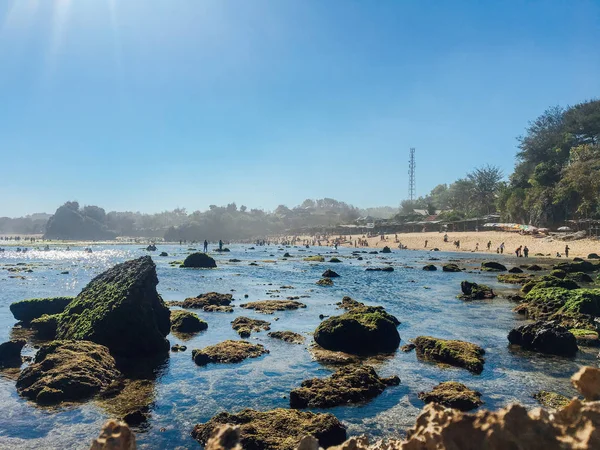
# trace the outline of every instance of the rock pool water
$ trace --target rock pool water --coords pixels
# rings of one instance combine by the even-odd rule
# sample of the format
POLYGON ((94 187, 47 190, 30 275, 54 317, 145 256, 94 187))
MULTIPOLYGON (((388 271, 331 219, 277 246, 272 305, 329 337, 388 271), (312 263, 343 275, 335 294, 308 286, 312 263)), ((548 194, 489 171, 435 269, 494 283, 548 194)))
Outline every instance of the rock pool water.
MULTIPOLYGON (((595 364, 596 351, 580 351, 575 360, 508 349, 506 334, 523 321, 512 310, 514 303, 501 298, 483 301, 465 302, 456 298, 463 278, 506 291, 510 286, 498 284, 494 273, 451 273, 422 271, 422 266, 430 262, 437 265, 462 258, 458 265, 474 269, 486 256, 473 254, 467 256, 441 252, 395 251, 391 254, 361 254, 363 261, 352 258, 352 249, 339 249, 335 254, 343 263, 318 263, 302 261, 304 257, 321 253, 328 260, 334 253, 330 248, 260 247, 252 250, 249 245, 232 245, 230 253, 214 255, 219 267, 213 270, 192 270, 169 266, 170 261, 184 259, 189 247, 164 245, 152 254, 157 266, 159 284, 157 288, 165 300, 180 300, 209 291, 234 294, 234 305, 250 301, 299 295, 308 308, 265 315, 235 306, 234 313, 210 313, 195 311, 210 327, 187 341, 169 335, 170 344, 180 343, 189 347, 186 352, 174 353, 157 369, 155 380, 137 393, 143 403, 150 404, 150 420, 136 429, 139 448, 201 448, 189 435, 195 423, 206 421, 220 411, 236 412, 247 407, 263 410, 289 406, 288 392, 307 378, 328 376, 333 369, 315 362, 307 350, 312 341, 311 334, 320 322, 319 315, 341 314, 335 305, 345 294, 365 303, 383 306, 402 322, 399 329, 403 344, 420 335, 466 340, 482 346, 486 351, 485 369, 480 376, 461 369, 441 367, 417 360, 415 353, 398 352, 375 367, 381 376, 399 375, 402 382, 365 405, 340 407, 328 409, 347 425, 349 435, 366 434, 376 437, 399 437, 412 425, 423 404, 417 397, 418 391, 429 390, 440 381, 457 380, 483 393, 484 408, 496 409, 516 400, 530 407, 538 405, 530 396, 539 389, 555 391, 568 396, 576 395, 568 379, 582 364, 595 364), (253 333, 249 340, 266 346, 271 354, 237 364, 211 364, 205 367, 196 367, 191 358, 191 350, 238 337, 229 324, 240 315, 271 321, 271 331, 290 330, 306 335, 306 345, 295 345, 267 337, 267 332, 253 333), (314 284, 328 267, 340 274, 332 288, 314 284), (393 264, 395 272, 365 272, 366 267, 382 266, 387 263, 393 264), (168 252, 169 257, 158 257, 161 250, 168 252), (293 258, 282 259, 284 252, 289 252, 293 258), (439 261, 428 261, 434 255, 439 261)), ((75 295, 96 275, 113 265, 149 253, 138 246, 93 246, 93 253, 84 253, 83 249, 18 252, 10 248, 0 255, 0 343, 20 333, 12 328, 16 322, 9 310, 10 303, 24 298, 75 295), (33 271, 10 272, 8 268, 25 268, 33 271)), ((0 378, 0 448, 87 448, 113 410, 110 403, 97 401, 51 409, 39 407, 17 396, 13 374, 5 371, 0 378)), ((36 351, 28 344, 23 354, 32 354, 36 351)))

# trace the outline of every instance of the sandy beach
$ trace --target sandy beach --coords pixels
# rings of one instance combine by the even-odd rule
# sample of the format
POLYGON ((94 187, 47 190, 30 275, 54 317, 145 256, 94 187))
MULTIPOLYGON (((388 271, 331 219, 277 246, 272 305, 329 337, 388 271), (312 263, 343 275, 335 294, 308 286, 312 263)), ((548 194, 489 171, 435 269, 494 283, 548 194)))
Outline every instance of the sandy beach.
MULTIPOLYGON (((475 252, 495 254, 501 243, 505 244, 504 255, 515 256, 515 250, 520 246, 528 246, 530 257, 540 254, 554 258, 560 253, 564 257, 565 245, 569 246, 569 257, 586 257, 591 253, 600 254, 600 240, 592 239, 585 239, 570 241, 562 241, 550 236, 535 237, 531 235, 525 235, 509 232, 482 231, 478 232, 456 232, 448 233, 448 242, 444 242, 444 234, 437 232, 413 233, 401 233, 397 234, 398 241, 409 250, 416 250, 437 248, 441 251, 464 252, 475 252), (460 249, 454 245, 454 241, 460 241, 460 249), (490 251, 487 250, 487 244, 491 241, 490 251)), ((387 234, 384 241, 378 236, 367 238, 370 248, 381 248, 387 245, 391 248, 398 248, 399 244, 395 242, 396 234, 387 234)), ((354 247, 354 240, 364 239, 362 235, 348 235, 342 245, 354 247)), ((305 236, 300 236, 301 240, 313 238, 305 236)), ((330 237, 331 243, 335 237, 330 237)))

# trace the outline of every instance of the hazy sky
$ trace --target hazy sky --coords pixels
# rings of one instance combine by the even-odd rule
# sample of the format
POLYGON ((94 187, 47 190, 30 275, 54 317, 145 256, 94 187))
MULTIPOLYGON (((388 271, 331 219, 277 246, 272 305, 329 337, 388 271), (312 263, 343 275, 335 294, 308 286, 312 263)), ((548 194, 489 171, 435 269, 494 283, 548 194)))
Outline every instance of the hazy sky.
POLYGON ((271 209, 282 203, 292 206, 307 198, 333 197, 359 206, 396 205, 407 196, 407 164, 409 147, 417 148, 417 194, 425 194, 438 183, 451 182, 479 164, 492 163, 512 172, 517 135, 548 106, 573 104, 600 95, 600 1, 460 1, 208 0, 1 0, 0 5, 0 216, 52 211, 67 200, 100 205, 109 210, 159 211, 180 206, 193 210, 230 202, 271 209))

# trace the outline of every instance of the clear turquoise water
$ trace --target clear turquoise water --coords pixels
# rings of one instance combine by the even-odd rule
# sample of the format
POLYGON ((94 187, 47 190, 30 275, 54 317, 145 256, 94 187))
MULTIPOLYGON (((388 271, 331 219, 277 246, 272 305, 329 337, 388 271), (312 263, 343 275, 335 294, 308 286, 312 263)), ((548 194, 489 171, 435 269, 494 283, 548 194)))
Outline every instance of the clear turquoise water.
MULTIPOLYGON (((432 255, 439 259, 438 265, 449 259, 465 258, 461 255, 412 251, 396 251, 390 255, 363 255, 364 261, 346 258, 339 264, 303 262, 301 258, 319 252, 328 257, 332 249, 260 247, 248 251, 249 246, 233 245, 230 253, 215 256, 219 268, 207 271, 187 270, 170 267, 168 261, 184 259, 188 246, 161 246, 153 255, 159 278, 158 290, 165 300, 177 300, 211 291, 233 294, 237 304, 244 302, 244 293, 249 295, 248 301, 306 295, 307 309, 265 315, 236 307, 233 314, 196 312, 210 325, 207 330, 186 341, 169 335, 170 342, 186 344, 189 351, 171 354, 154 381, 150 418, 147 424, 136 430, 140 448, 200 448, 190 436, 192 427, 221 411, 235 412, 247 407, 263 410, 288 406, 288 392, 309 377, 326 377, 333 370, 314 361, 307 350, 312 333, 320 321, 319 316, 340 314, 335 305, 345 294, 368 304, 382 305, 402 322, 399 330, 403 343, 419 335, 468 340, 486 349, 486 367, 480 376, 460 369, 444 368, 417 360, 415 353, 399 353, 375 367, 382 376, 399 375, 402 382, 367 404, 327 409, 347 425, 349 435, 366 434, 376 437, 398 437, 411 427, 423 404, 417 397, 419 391, 428 390, 441 381, 456 380, 482 392, 486 408, 495 409, 516 400, 530 407, 537 406, 530 394, 540 389, 553 390, 569 396, 575 395, 568 378, 582 364, 596 364, 596 351, 581 351, 575 360, 511 350, 506 339, 507 331, 523 322, 511 309, 515 304, 503 299, 467 303, 456 298, 463 279, 489 284, 501 290, 508 288, 495 282, 495 274, 426 272, 420 269, 432 255), (306 345, 294 345, 269 338, 266 332, 254 333, 249 340, 266 345, 270 354, 238 364, 197 367, 191 359, 191 350, 238 337, 229 324, 240 315, 270 320, 272 330, 292 330, 307 336, 306 345), (327 267, 341 274, 333 287, 320 287, 314 284, 327 267), (365 272, 365 268, 388 262, 396 268, 393 273, 365 272), (294 257, 284 262, 282 256, 287 250, 294 257), (160 251, 168 251, 169 257, 158 257, 160 251), (241 263, 227 263, 230 258, 241 259, 241 263), (279 289, 290 284, 294 289, 279 289), (260 266, 248 266, 254 260, 260 266), (277 288, 281 293, 267 293, 277 288)), ((14 319, 8 308, 11 302, 27 298, 77 294, 91 278, 114 264, 146 254, 144 249, 133 246, 94 246, 92 255, 79 250, 18 253, 10 249, 0 255, 0 338, 3 342, 13 335, 14 319), (8 278, 7 264, 32 263, 33 273, 22 273, 27 279, 8 278)), ((0 378, 0 448, 86 449, 110 414, 110 408, 93 400, 84 404, 44 410, 17 396, 14 379, 4 373, 0 378)), ((478 256, 469 255, 460 265, 472 269, 479 265, 478 256)), ((337 257, 351 257, 352 249, 338 249, 337 257)), ((36 351, 28 345, 23 353, 32 354, 36 351)))

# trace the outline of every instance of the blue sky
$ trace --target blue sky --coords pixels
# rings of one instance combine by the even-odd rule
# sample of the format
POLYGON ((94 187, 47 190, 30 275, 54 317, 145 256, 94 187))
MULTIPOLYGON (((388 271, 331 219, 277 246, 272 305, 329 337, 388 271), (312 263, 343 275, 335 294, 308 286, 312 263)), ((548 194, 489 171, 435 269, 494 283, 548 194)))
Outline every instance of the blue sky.
POLYGON ((407 162, 409 147, 417 148, 417 194, 425 194, 438 183, 450 183, 475 167, 488 163, 512 172, 518 134, 548 106, 573 104, 600 95, 600 1, 458 1, 176 0, 2 0, 0 6, 0 217, 53 210, 69 199, 114 210, 160 211, 180 206, 190 211, 228 202, 272 209, 281 203, 292 206, 307 198, 333 197, 359 206, 398 205, 407 195, 407 162))

